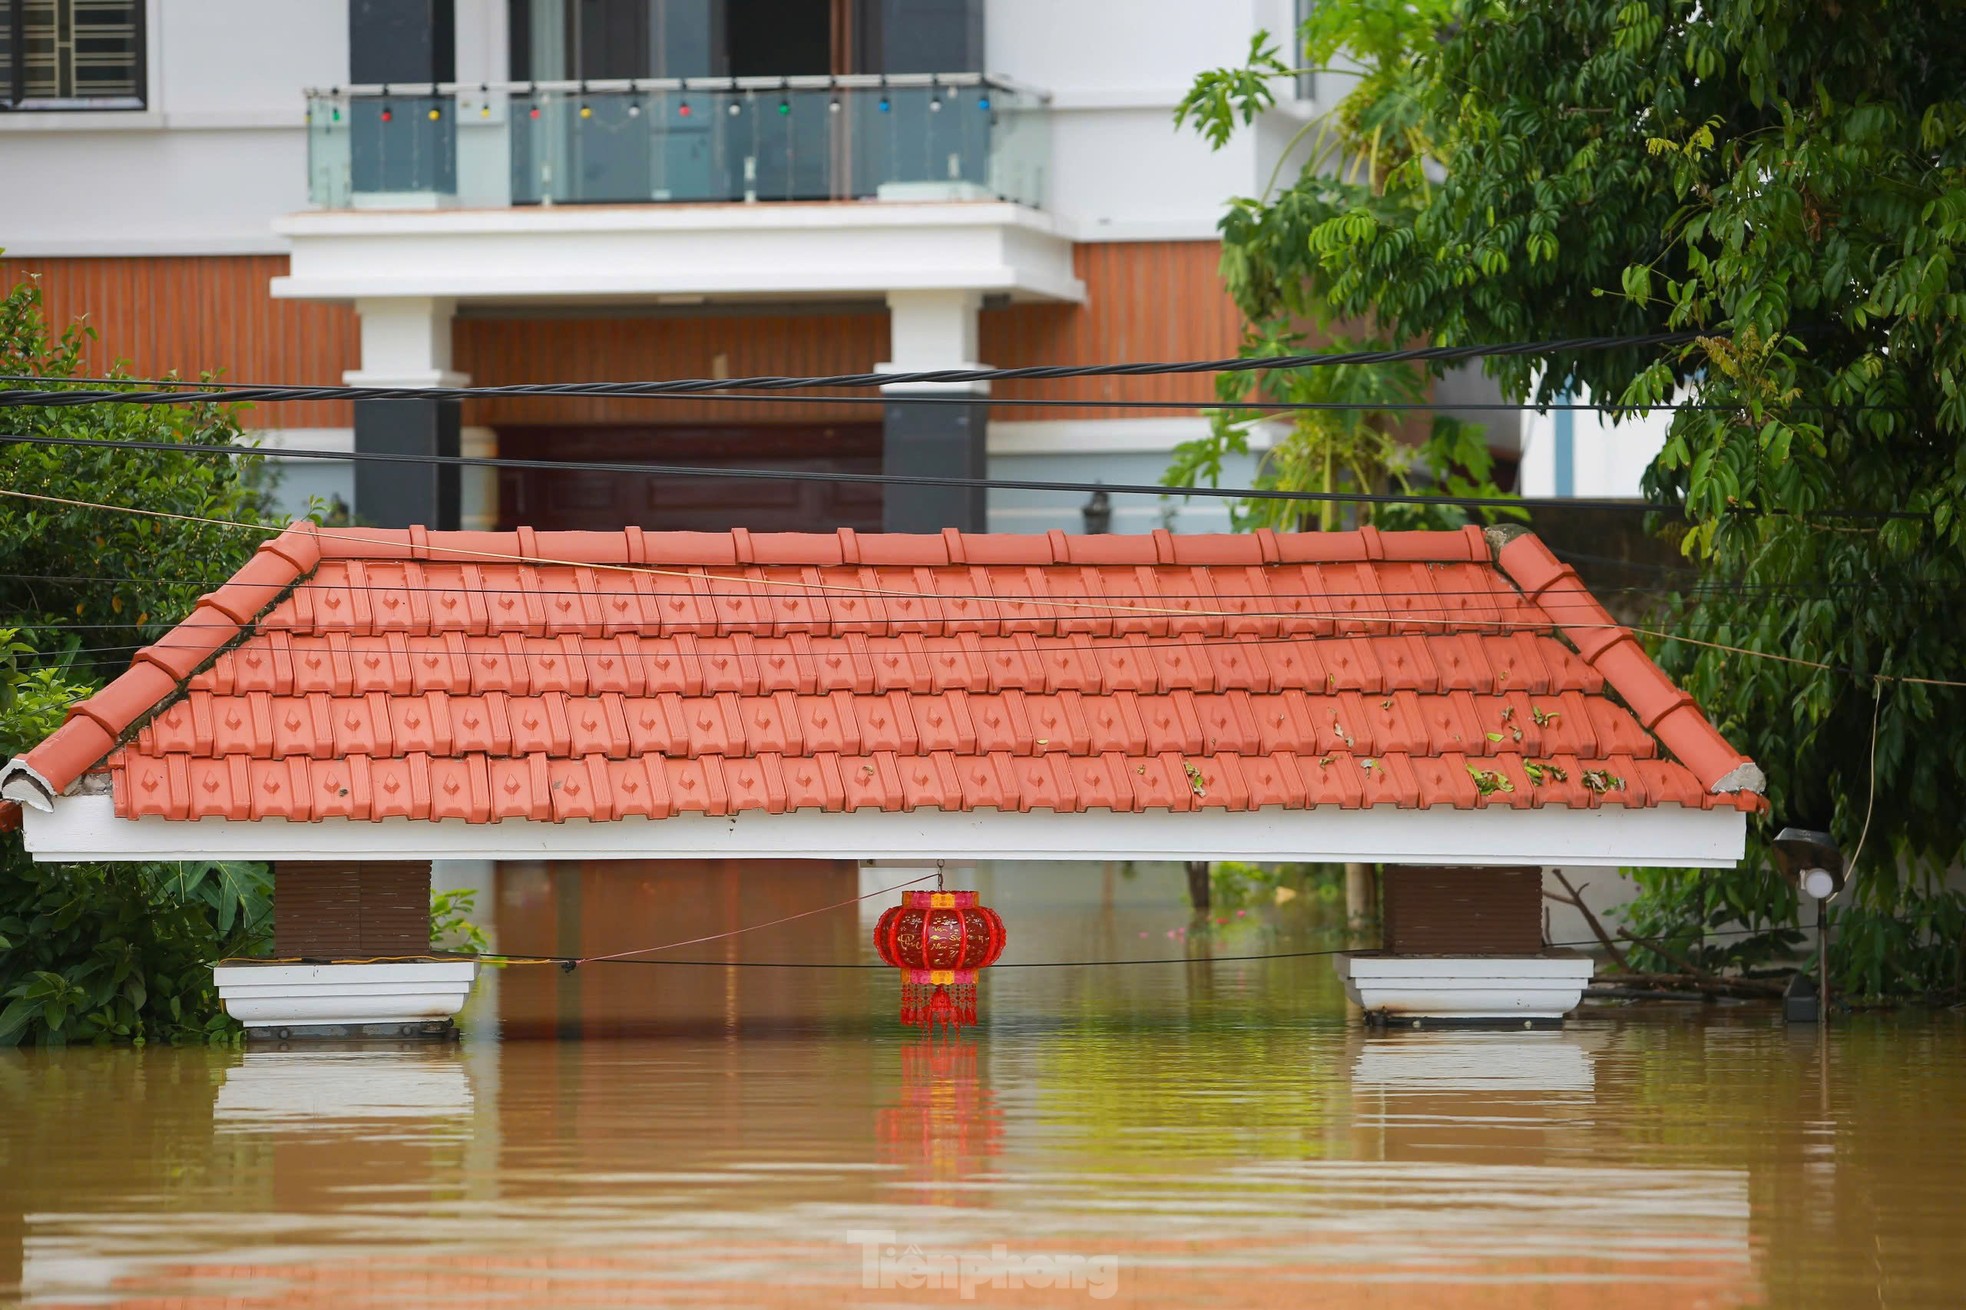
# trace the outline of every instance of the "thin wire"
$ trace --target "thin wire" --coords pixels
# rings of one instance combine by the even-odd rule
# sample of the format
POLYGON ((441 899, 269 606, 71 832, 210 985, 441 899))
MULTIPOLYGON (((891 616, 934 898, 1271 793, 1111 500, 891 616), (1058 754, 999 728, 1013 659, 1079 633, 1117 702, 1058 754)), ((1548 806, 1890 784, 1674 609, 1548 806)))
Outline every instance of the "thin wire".
POLYGON ((628 960, 633 957, 714 941, 723 940, 750 932, 775 926, 860 902, 932 880, 941 883, 942 875, 940 870, 849 899, 773 920, 715 934, 648 947, 602 955, 578 957, 577 964, 628 960))
MULTIPOLYGON (((512 457, 417 454, 377 451, 247 447, 156 441, 64 437, 0 433, 0 443, 155 452, 223 458, 273 458, 427 466, 594 472, 646 477, 723 478, 752 481, 1034 491, 1080 495, 1102 492, 1113 495, 1375 505, 1437 504, 1465 508, 1527 508, 1519 498, 1458 496, 1427 493, 1326 492, 1216 486, 1078 482, 1053 480, 745 468, 596 461, 567 461, 512 457)), ((1565 507, 1615 512, 1674 513, 1674 508, 1616 499, 1566 499, 1565 507)), ((1921 517, 1907 512, 1824 509, 1809 512, 1822 517, 1921 517)))
MULTIPOLYGON (((577 965, 591 962, 674 967, 790 969, 868 971, 893 968, 885 963, 868 963, 646 959, 611 956, 587 957, 538 954, 505 954, 495 953, 449 953, 444 958, 462 958, 511 965, 577 965)), ((1118 959, 999 962, 984 970, 1102 967, 1149 965, 1207 964, 1325 957, 1356 952, 1357 946, 1311 950, 1218 956, 1195 956, 1118 959)), ((1753 936, 1800 930, 1783 926, 1771 926, 1712 932, 1708 936, 1753 936)), ((214 963, 270 964, 303 962, 314 957, 232 957, 214 963)), ((431 954, 412 956, 368 957, 338 963, 366 963, 431 959, 431 954)), ((1546 944, 1544 949, 1569 949, 1602 945, 1596 939, 1546 944)))
MULTIPOLYGON (((285 528, 101 503, 0 488, 0 496, 276 535, 285 528)), ((1247 613, 1173 607, 1117 605, 1085 599, 1050 597, 1013 597, 1011 603, 1189 619, 1218 618, 1229 621, 1254 617, 1247 613)), ((1615 629, 1744 656, 1809 667, 1828 672, 1851 672, 1823 662, 1694 638, 1661 630, 1613 623, 1600 624, 1568 624, 1566 630, 1615 629)), ((447 553, 525 564, 558 566, 690 579, 707 576, 698 570, 560 560, 446 545, 447 553)), ((838 591, 860 596, 947 602, 953 598, 1003 604, 1003 596, 961 596, 758 577, 746 580, 758 586, 780 586, 806 591, 838 591)), ((1304 612, 1277 616, 1299 620, 1341 623, 1436 623, 1462 627, 1478 621, 1468 618, 1442 619, 1397 615, 1369 616, 1304 612)), ((1483 619, 1478 625, 1543 631, 1550 623, 1483 619)), ((314 535, 325 540, 351 540, 367 544, 366 538, 317 527, 314 535)), ((1966 681, 1931 678, 1910 679, 1932 686, 1966 687, 1966 681)))
MULTIPOLYGON (((1820 596, 1825 590, 1877 590, 1882 584, 1872 580, 1800 580, 1760 583, 1718 581, 1692 585, 1629 585, 1592 589, 1592 594, 1771 596, 1820 596)), ((1332 594, 1344 599, 1431 599, 1468 596, 1515 600, 1520 594, 1503 586, 1348 590, 1332 594)), ((505 594, 499 589, 480 586, 366 582, 342 577, 327 585, 337 592, 456 595, 464 592, 476 595, 505 594)), ((114 582, 209 587, 210 579, 160 575, 146 576, 0 573, 0 580, 59 583, 99 583, 114 582)), ((724 573, 704 573, 695 576, 708 583, 727 581, 746 584, 743 590, 692 589, 660 595, 686 595, 694 599, 757 599, 747 580, 724 573)), ((621 597, 650 598, 642 591, 553 587, 528 587, 524 594, 537 597, 576 596, 603 599, 621 597)), ((20 631, 41 630, 124 629, 141 626, 128 620, 116 622, 83 622, 7 623, 3 625, 20 631)), ((704 568, 868 568, 911 571, 918 566, 899 565, 708 565, 704 568)), ((1223 600, 1276 600, 1277 592, 1252 592, 1211 589, 1208 597, 1223 600)), ((1934 581, 1916 584, 1919 592, 1942 594, 1966 590, 1966 580, 1934 581)), ((1163 597, 1163 593, 1121 589, 1102 584, 1102 595, 1109 599, 1163 597)), ((1161 568, 1169 566, 1143 564, 1066 566, 1101 569, 1161 568)), ((230 623, 205 623, 188 618, 172 628, 229 627, 230 623)), ((1023 569, 1016 565, 957 565, 945 567, 1023 569)), ((945 599, 971 599, 958 593, 935 593, 945 599)), ((1245 616, 1263 616, 1264 612, 1238 612, 1245 616)), ((1178 569, 1208 566, 1175 565, 1178 569)))
MULTIPOLYGON (((1489 402, 1397 401, 1363 402, 1326 401, 1051 398, 954 395, 917 395, 872 397, 719 391, 690 393, 688 399, 758 404, 856 406, 870 408, 886 404, 991 406, 996 407, 1132 410, 1334 412, 1601 412, 1623 417, 1661 412, 1734 412, 1745 408, 1739 404, 1687 402, 1632 405, 1604 402, 1489 402)), ((128 378, 111 375, 51 377, 31 374, 0 374, 0 383, 51 383, 102 387, 139 386, 158 388, 206 387, 275 388, 281 384, 183 380, 168 378, 128 378)), ((1838 412, 1899 411, 1906 407, 1882 405, 1798 406, 1788 407, 1803 412, 1819 409, 1838 412)))
MULTIPOLYGON (((945 603, 952 600, 1065 610, 1189 619, 1206 618, 1233 620, 1260 617, 1254 613, 1190 608, 1173 605, 1130 605, 1076 597, 943 593, 759 576, 744 579, 751 586, 805 592, 837 593, 857 597, 945 603)), ((447 544, 442 548, 449 554, 523 565, 576 568, 696 581, 710 576, 699 567, 668 567, 556 559, 447 544)), ((116 505, 0 488, 0 496, 273 535, 286 531, 284 527, 116 505)), ((1268 617, 1340 623, 1397 621, 1398 617, 1293 611, 1275 613, 1268 617)), ((373 544, 368 537, 319 527, 311 534, 322 540, 373 544)), ((1413 618, 1410 622, 1466 625, 1472 621, 1465 617, 1456 620, 1413 618)), ((1532 622, 1512 625, 1540 630, 1549 624, 1532 622)))
POLYGON ((318 400, 458 400, 508 396, 594 396, 632 398, 734 391, 953 385, 996 381, 1262 372, 1304 368, 1418 362, 1447 362, 1485 358, 1568 354, 1600 350, 1688 344, 1698 337, 1692 331, 1617 337, 1590 337, 1504 343, 1262 357, 1085 365, 880 372, 801 377, 757 376, 733 379, 686 379, 625 383, 512 384, 486 387, 414 388, 337 386, 250 386, 209 382, 172 383, 168 389, 141 391, 0 390, 0 407, 26 405, 68 406, 104 403, 141 404, 318 400))
MULTIPOLYGON (((269 458, 532 470, 600 472, 634 476, 716 478, 758 481, 1032 491, 1071 494, 1143 495, 1158 498, 1201 498, 1371 505, 1439 504, 1463 508, 1501 508, 1522 511, 1533 507, 1519 497, 1456 496, 1430 492, 1412 493, 1336 492, 1188 485, 1112 483, 809 470, 792 470, 487 456, 441 455, 375 451, 250 447, 125 439, 58 437, 0 432, 0 443, 156 452, 227 458, 269 458)), ((1927 516, 1914 511, 1829 507, 1804 512, 1731 505, 1729 514, 1777 517, 1919 519, 1927 516)), ((1684 514, 1683 507, 1620 499, 1565 498, 1564 509, 1633 513, 1684 514)))
POLYGON ((1857 845, 1845 874, 1846 883, 1854 880, 1858 863, 1867 840, 1876 794, 1876 780, 1878 745, 1878 735, 1883 679, 1875 680, 1873 712, 1869 757, 1869 789, 1864 820, 1857 845))

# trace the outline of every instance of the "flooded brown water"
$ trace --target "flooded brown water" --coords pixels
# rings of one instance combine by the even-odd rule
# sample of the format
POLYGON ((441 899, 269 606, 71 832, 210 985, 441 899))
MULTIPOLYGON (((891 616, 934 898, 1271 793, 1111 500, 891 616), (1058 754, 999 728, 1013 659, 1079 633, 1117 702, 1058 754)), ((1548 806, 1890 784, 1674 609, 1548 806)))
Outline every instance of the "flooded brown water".
MULTIPOLYGON (((1966 1298, 1966 1023, 1957 1015, 1905 1014, 1840 1021, 1825 1044, 1764 1007, 1591 1009, 1561 1032, 1367 1034, 1348 1019, 1327 959, 999 971, 985 977, 986 1025, 971 1037, 925 1045, 894 1028, 888 974, 705 967, 503 971, 474 999, 465 1042, 447 1050, 48 1050, 0 1053, 0 1298, 38 1306, 1077 1305, 1564 1307, 1954 1305, 1966 1298)), ((979 884, 1012 926, 1010 961, 1276 951, 1315 941, 1313 915, 1264 909, 1187 937, 1177 873, 1023 870, 989 872, 979 884)), ((739 959, 866 958, 852 910, 746 938, 739 959)), ((499 888, 502 945, 519 933, 538 882, 508 871, 499 888)), ((753 887, 738 897, 738 918, 759 921, 801 894, 753 887)), ((658 893, 599 875, 583 888, 591 902, 658 893)))

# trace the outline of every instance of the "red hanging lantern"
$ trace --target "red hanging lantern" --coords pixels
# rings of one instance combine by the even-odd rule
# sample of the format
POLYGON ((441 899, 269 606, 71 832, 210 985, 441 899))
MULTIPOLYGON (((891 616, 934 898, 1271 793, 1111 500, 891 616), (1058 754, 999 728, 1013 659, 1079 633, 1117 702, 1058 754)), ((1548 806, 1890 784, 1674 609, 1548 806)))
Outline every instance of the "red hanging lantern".
POLYGON ((1005 927, 996 912, 979 904, 975 891, 904 891, 902 903, 885 911, 875 928, 875 944, 884 962, 902 970, 901 1022, 929 1030, 939 1025, 952 1029, 976 1023, 976 980, 978 971, 999 959, 1006 941, 1005 927))

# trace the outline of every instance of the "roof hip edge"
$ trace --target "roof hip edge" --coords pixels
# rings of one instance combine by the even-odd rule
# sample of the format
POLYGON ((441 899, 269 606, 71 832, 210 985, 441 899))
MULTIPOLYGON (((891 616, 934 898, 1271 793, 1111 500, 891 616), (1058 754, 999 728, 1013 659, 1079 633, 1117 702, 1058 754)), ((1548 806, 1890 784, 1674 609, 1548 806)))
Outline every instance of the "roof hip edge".
POLYGON ((43 801, 64 794, 111 753, 129 730, 182 692, 186 681, 254 625, 259 617, 319 564, 322 555, 316 524, 298 520, 260 546, 229 580, 200 600, 189 615, 159 641, 139 651, 128 668, 87 699, 70 707, 66 721, 45 739, 0 770, 0 788, 9 797, 45 810, 43 801), (186 635, 174 644, 170 638, 181 631, 186 635))
POLYGON ((1120 554, 1134 564, 1229 567, 1317 562, 1489 563, 1494 557, 1491 539, 1473 525, 1456 531, 1349 532, 1172 534, 1160 529, 1147 534, 1075 534, 1055 530, 1036 534, 964 533, 954 529, 922 534, 757 532, 739 528, 723 532, 585 531, 439 531, 368 528, 313 530, 301 535, 314 563, 320 560, 415 559, 640 569, 812 566, 818 541, 840 554, 839 566, 903 562, 916 567, 1012 566, 1073 567, 1116 563, 1120 554))
POLYGON ((1643 649, 1630 629, 1617 622, 1586 588, 1572 567, 1559 560, 1537 536, 1527 531, 1507 534, 1490 531, 1498 566, 1554 622, 1585 660, 1626 703, 1640 721, 1711 793, 1764 792, 1766 777, 1754 762, 1732 746, 1708 720, 1691 695, 1674 683, 1643 649))

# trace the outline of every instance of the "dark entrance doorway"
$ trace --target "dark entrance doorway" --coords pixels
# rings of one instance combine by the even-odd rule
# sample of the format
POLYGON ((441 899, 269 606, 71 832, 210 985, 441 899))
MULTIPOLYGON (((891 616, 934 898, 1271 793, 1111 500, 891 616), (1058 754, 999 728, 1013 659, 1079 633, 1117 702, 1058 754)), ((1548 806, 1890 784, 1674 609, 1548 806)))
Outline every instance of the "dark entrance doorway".
MULTIPOLYGON (((649 530, 726 531, 737 526, 757 531, 830 532, 842 526, 874 533, 882 530, 882 488, 877 484, 710 476, 638 475, 570 469, 500 469, 499 522, 505 530, 524 524, 542 530, 617 531, 629 525, 649 530)), ((500 427, 499 450, 501 457, 713 468, 868 473, 881 472, 883 424, 872 422, 816 425, 544 427, 500 427)))

